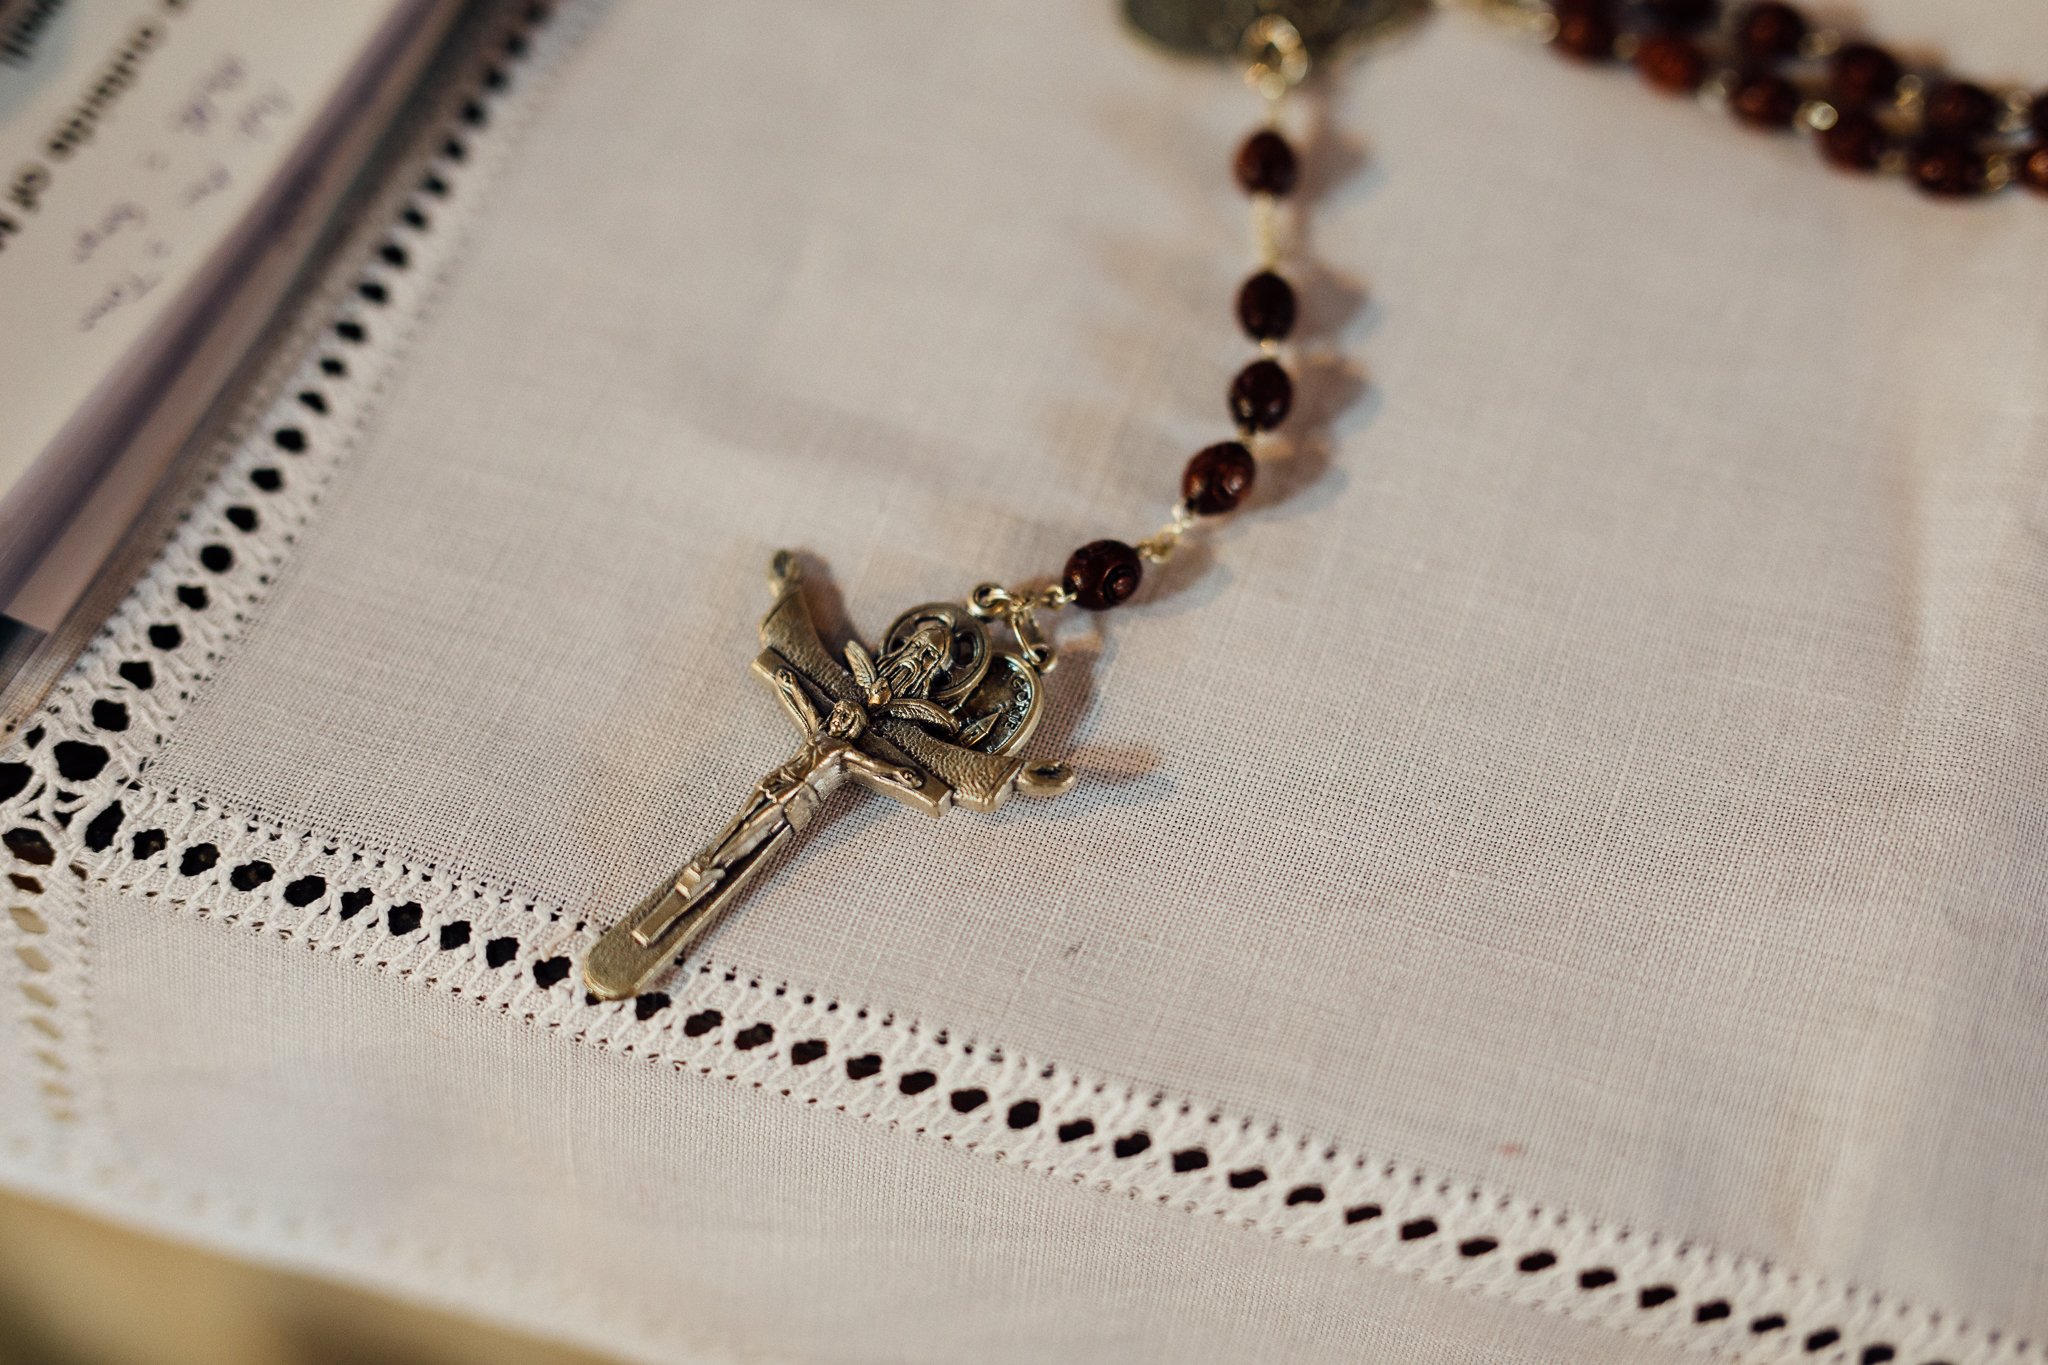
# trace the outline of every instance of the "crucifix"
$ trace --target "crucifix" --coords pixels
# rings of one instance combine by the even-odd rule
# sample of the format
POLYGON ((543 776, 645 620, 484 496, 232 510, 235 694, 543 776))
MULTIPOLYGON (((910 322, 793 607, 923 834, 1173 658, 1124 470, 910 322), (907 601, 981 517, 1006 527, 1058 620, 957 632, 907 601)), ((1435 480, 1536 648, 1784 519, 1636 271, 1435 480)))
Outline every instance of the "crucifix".
POLYGON ((756 873, 812 821, 828 797, 848 778, 936 817, 957 804, 983 812, 996 810, 1014 793, 1054 796, 1070 788, 1074 775, 1067 765, 1030 763, 1014 753, 1029 739, 1040 715, 1041 668, 1049 657, 1031 626, 1028 609, 1008 614, 1001 590, 978 590, 976 606, 934 602, 906 611, 891 625, 876 654, 850 639, 840 660, 826 647, 812 618, 795 557, 787 550, 776 554, 769 574, 773 601, 759 628, 763 649, 752 665, 803 734, 797 753, 763 777, 725 828, 703 850, 597 940, 584 964, 586 986, 601 999, 634 996, 697 941, 756 873), (1002 614, 1017 631, 1019 651, 995 650, 981 615, 1002 614))

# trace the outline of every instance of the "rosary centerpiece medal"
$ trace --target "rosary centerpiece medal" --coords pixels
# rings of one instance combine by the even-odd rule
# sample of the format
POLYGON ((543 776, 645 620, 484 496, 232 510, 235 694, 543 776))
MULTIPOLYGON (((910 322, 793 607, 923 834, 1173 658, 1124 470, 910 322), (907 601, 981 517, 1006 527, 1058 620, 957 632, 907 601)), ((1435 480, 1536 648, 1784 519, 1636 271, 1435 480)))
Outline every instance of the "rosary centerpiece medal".
POLYGON ((1124 18, 1138 32, 1171 52, 1235 62, 1247 56, 1247 36, 1259 31, 1261 25, 1284 20, 1306 54, 1323 63, 1343 49, 1388 35, 1427 13, 1434 0, 1121 0, 1124 18))
POLYGON ((758 871, 814 819, 825 802, 848 778, 937 818, 957 804, 983 813, 997 809, 1013 794, 1056 795, 1070 788, 1074 775, 1063 763, 1035 764, 1016 754, 1035 728, 1041 713, 1041 671, 1053 658, 1034 628, 1029 603, 994 587, 977 589, 975 606, 939 602, 911 608, 893 621, 876 652, 851 639, 838 656, 827 647, 814 622, 794 555, 777 553, 770 571, 771 605, 760 625, 762 651, 752 664, 802 734, 795 754, 762 778, 724 829, 695 857, 600 938, 585 961, 585 984, 600 999, 634 996, 704 933, 758 871), (994 647, 985 617, 1009 622, 1018 641, 1016 650, 994 647))

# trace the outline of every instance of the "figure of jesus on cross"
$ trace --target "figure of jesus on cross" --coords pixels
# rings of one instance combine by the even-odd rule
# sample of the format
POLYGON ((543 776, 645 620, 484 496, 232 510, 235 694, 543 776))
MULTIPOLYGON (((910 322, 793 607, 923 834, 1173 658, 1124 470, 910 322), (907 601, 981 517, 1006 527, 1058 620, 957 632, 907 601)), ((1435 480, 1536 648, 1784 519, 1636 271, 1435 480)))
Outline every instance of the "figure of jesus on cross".
POLYGON ((797 753, 762 778, 738 813, 708 846, 603 936, 585 959, 585 984, 602 999, 635 994, 701 936, 740 889, 793 835, 809 826, 829 796, 848 778, 939 816, 956 803, 992 811, 1012 794, 1054 795, 1070 787, 1073 774, 1062 764, 1031 764, 1011 753, 1028 738, 1039 714, 1039 674, 1025 658, 991 650, 985 626, 966 609, 951 603, 929 604, 906 613, 888 630, 879 660, 856 640, 847 642, 843 667, 825 646, 811 618, 793 555, 777 554, 770 577, 776 600, 760 626, 764 651, 754 665, 804 735, 797 753))

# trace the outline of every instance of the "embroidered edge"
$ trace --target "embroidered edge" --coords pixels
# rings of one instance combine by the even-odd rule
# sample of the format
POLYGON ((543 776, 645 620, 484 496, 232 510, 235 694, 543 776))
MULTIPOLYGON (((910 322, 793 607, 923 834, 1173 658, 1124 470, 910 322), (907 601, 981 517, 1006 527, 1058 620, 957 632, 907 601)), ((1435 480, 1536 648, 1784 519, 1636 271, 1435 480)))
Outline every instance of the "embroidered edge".
MULTIPOLYGON (((707 962, 675 989, 606 1005, 575 989, 572 964, 595 936, 584 924, 497 887, 152 788, 143 779, 168 730, 257 610, 330 477, 370 421, 401 346, 368 347, 372 326, 404 337, 421 320, 468 214, 455 189, 501 161, 517 102, 503 98, 548 7, 535 3, 503 33, 402 187, 338 293, 343 300, 278 391, 258 402, 169 544, 32 721, 0 751, 0 841, 8 851, 21 1033, 40 1092, 30 1131, 8 1134, 9 1149, 57 1168, 94 1154, 79 1117, 94 1108, 66 1015, 89 991, 87 917, 58 923, 53 892, 106 888, 336 954, 598 1048, 853 1114, 1088 1187, 1206 1214, 1395 1271, 1549 1310, 1664 1344, 1746 1359, 1943 1365, 1962 1360, 2048 1361, 2042 1348, 1851 1285, 1840 1285, 1688 1242, 1588 1220, 1161 1090, 1137 1087, 707 962)), ((543 41, 550 54, 571 46, 602 0, 586 0, 543 41)))
MULTIPOLYGON (((70 893, 99 887, 329 953, 597 1048, 852 1114, 1097 1190, 1152 1200, 1447 1285, 1467 1288, 1665 1344, 1750 1360, 1898 1362, 1908 1365, 2043 1359, 2033 1347, 1856 1286, 1841 1286, 1693 1243, 1608 1225, 1372 1155, 1350 1144, 1253 1120, 1166 1090, 1143 1088, 707 962, 669 991, 603 1004, 576 988, 572 962, 595 936, 587 926, 500 889, 197 803, 116 779, 63 801, 74 818, 122 805, 129 846, 88 847, 75 818, 56 833, 70 893), (154 851, 137 859, 133 839, 154 851)), ((82 944, 48 923, 40 941, 57 974, 83 977, 82 944)), ((39 821, 32 805, 9 810, 10 831, 39 821)), ((35 786, 45 800, 59 795, 38 764, 35 786)))

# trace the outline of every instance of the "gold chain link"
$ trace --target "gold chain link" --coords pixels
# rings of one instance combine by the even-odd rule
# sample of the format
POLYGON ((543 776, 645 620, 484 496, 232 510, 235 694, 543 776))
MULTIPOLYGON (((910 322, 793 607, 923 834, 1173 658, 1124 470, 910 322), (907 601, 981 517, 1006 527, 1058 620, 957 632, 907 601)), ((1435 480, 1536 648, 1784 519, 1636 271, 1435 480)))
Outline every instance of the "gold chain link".
POLYGON ((1299 85, 1307 76, 1310 64, 1308 48, 1300 32, 1293 23, 1281 15, 1267 13, 1256 20, 1246 29, 1240 50, 1247 67, 1245 78, 1248 84, 1268 101, 1270 111, 1289 90, 1299 85))
POLYGON ((1063 609, 1075 599, 1062 585, 1056 584, 1034 590, 1012 590, 991 582, 977 585, 968 596, 969 611, 977 618, 1001 621, 1009 626, 1016 640, 1020 657, 1041 673, 1051 673, 1057 665, 1057 651, 1047 638, 1037 619, 1039 610, 1056 611, 1063 609))
POLYGON ((1162 563, 1171 557, 1177 548, 1182 536, 1197 523, 1197 516, 1185 502, 1177 503, 1168 522, 1152 536, 1138 542, 1132 548, 1148 563, 1162 563))

